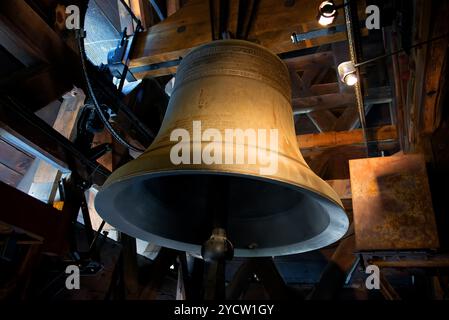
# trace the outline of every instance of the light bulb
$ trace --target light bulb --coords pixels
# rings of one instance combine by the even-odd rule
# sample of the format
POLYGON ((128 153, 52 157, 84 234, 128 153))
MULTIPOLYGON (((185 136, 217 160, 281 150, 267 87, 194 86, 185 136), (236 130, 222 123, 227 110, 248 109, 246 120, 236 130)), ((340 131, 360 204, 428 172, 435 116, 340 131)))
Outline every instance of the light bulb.
POLYGON ((358 82, 358 78, 357 78, 356 74, 352 73, 345 76, 344 81, 348 86, 353 86, 358 82))
POLYGON ((340 80, 349 86, 353 86, 358 82, 357 71, 355 66, 353 62, 351 61, 347 61, 338 65, 338 72, 340 80))
POLYGON ((337 11, 333 2, 331 1, 323 1, 320 5, 319 7, 318 22, 320 25, 325 26, 329 25, 333 23, 337 14, 337 11))

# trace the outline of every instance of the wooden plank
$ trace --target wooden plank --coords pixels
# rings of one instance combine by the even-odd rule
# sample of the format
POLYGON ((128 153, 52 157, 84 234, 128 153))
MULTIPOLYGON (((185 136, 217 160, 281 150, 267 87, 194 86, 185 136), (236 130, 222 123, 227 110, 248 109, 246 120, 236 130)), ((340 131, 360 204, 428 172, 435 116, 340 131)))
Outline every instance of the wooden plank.
POLYGON ((206 43, 212 40, 209 16, 209 6, 208 1, 198 0, 191 0, 174 15, 153 26, 152 25, 147 32, 137 35, 135 48, 130 60, 130 68, 146 65, 149 65, 166 61, 175 60, 184 55, 192 48, 201 44, 206 43))
POLYGON ((24 175, 31 164, 34 158, 28 155, 9 144, 0 138, 0 162, 6 166, 13 169, 13 170, 22 175, 24 175))
POLYGON ((0 193, 4 199, 8 199, 2 203, 2 210, 0 210, 0 220, 7 224, 21 229, 44 238, 43 249, 47 252, 60 253, 68 248, 67 235, 69 233, 68 229, 71 223, 70 217, 61 212, 49 205, 45 204, 18 190, 0 182, 0 193))
POLYGON ((40 49, 33 44, 24 37, 19 37, 16 35, 22 31, 15 27, 13 23, 6 19, 0 16, 0 42, 5 49, 10 53, 25 66, 29 67, 37 65, 43 62, 48 62, 42 57, 40 49))
POLYGON ((388 250, 398 251, 403 250, 431 250, 439 248, 439 242, 427 174, 426 163, 423 155, 415 154, 399 157, 384 157, 353 160, 349 161, 354 211, 354 221, 357 251, 388 250))
MULTIPOLYGON (((321 148, 331 148, 340 146, 357 145, 364 143, 363 130, 359 129, 359 130, 340 132, 330 132, 315 134, 298 135, 297 138, 300 149, 321 148)), ((369 137, 372 137, 374 141, 385 142, 397 140, 396 126, 385 126, 378 128, 369 130, 369 137)))
MULTIPOLYGON (((296 50, 317 46, 337 41, 343 41, 346 37, 344 32, 334 34, 301 42, 297 44, 292 43, 290 38, 291 32, 303 33, 324 28, 316 20, 317 12, 317 8, 323 0, 296 0, 290 7, 284 3, 282 4, 278 1, 273 0, 271 1, 261 1, 254 22, 253 28, 249 35, 248 39, 257 39, 258 43, 270 49, 276 53, 286 52, 296 50)), ((332 26, 340 25, 344 23, 344 19, 343 15, 339 15, 332 26)), ((343 1, 335 1, 339 4, 343 1)))
POLYGON ((23 177, 24 176, 1 163, 0 164, 0 180, 9 185, 15 187, 18 185, 23 177))

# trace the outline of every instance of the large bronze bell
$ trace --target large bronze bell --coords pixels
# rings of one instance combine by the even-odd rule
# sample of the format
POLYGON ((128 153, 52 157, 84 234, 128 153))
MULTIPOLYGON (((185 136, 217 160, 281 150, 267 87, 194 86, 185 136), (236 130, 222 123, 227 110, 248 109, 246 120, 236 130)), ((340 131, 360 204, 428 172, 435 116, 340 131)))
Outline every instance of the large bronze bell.
POLYGON ((342 237, 348 229, 348 220, 338 196, 330 186, 311 171, 300 153, 295 133, 291 103, 291 86, 287 68, 278 57, 262 47, 249 42, 236 40, 223 40, 209 43, 195 49, 183 59, 177 71, 175 85, 161 129, 152 145, 139 157, 113 172, 96 197, 96 209, 107 222, 123 232, 158 245, 199 254, 203 243, 207 240, 216 224, 217 211, 222 214, 221 223, 234 247, 236 256, 275 256, 299 253, 313 250, 329 245, 342 237), (244 140, 225 135, 231 131, 248 134, 244 140), (190 136, 191 141, 182 140, 182 136, 190 136))

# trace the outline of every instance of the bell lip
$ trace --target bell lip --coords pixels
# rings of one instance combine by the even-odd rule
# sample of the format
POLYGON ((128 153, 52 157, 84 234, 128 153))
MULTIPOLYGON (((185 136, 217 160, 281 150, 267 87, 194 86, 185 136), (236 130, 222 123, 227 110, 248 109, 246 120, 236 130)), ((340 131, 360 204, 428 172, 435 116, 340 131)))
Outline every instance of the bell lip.
POLYGON ((176 170, 170 169, 132 175, 119 178, 110 183, 106 183, 100 189, 96 196, 94 204, 99 215, 106 221, 113 226, 120 226, 119 231, 126 233, 139 239, 161 245, 165 247, 187 252, 201 256, 201 245, 183 242, 159 236, 139 228, 135 225, 130 223, 121 215, 108 214, 109 210, 97 210, 98 206, 105 202, 108 203, 109 198, 103 199, 104 191, 119 183, 122 183, 135 178, 151 177, 154 178, 173 175, 204 174, 243 177, 250 179, 264 181, 281 185, 294 189, 299 189, 333 206, 335 210, 329 215, 330 222, 324 231, 314 237, 297 244, 259 249, 250 249, 234 248, 234 257, 263 257, 293 255, 316 250, 332 244, 341 239, 346 233, 349 227, 349 219, 342 205, 316 191, 313 191, 297 184, 277 179, 272 179, 266 176, 259 176, 247 173, 229 172, 215 170, 181 169, 176 170))

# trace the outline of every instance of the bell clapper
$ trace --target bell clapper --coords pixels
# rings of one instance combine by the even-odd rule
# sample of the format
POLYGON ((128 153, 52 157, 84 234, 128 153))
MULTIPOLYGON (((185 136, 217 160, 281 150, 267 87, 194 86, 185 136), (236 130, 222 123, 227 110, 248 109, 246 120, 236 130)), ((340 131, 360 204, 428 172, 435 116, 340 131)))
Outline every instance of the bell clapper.
POLYGON ((201 252, 205 263, 206 271, 205 269, 204 290, 204 300, 225 300, 225 266, 226 260, 230 260, 233 258, 234 250, 231 242, 227 239, 225 230, 222 228, 213 228, 211 237, 203 244, 201 252))
POLYGON ((202 256, 205 261, 209 261, 232 260, 234 252, 232 243, 227 239, 225 230, 221 228, 213 228, 211 237, 202 245, 202 256))
POLYGON ((220 182, 218 188, 210 188, 208 199, 212 214, 212 223, 213 227, 210 238, 201 246, 201 253, 206 265, 204 284, 204 300, 225 300, 225 266, 226 260, 232 260, 234 253, 234 249, 232 244, 227 237, 226 232, 228 210, 229 190, 229 185, 225 180, 220 182))

